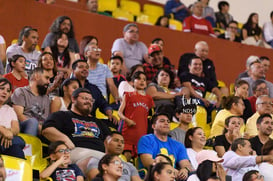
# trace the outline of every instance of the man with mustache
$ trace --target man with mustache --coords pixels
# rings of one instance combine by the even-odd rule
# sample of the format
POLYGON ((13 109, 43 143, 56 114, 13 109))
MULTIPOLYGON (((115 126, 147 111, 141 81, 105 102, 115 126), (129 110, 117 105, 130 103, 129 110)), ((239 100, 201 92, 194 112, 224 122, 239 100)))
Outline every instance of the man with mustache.
POLYGON ((48 86, 50 82, 50 73, 39 67, 33 70, 30 75, 29 81, 29 85, 24 87, 17 88, 14 92, 11 98, 12 102, 14 103, 13 107, 15 111, 20 122, 20 127, 21 132, 32 135, 36 136, 41 130, 41 125, 48 116, 49 114, 50 100, 47 94, 46 96, 48 86))
MULTIPOLYGON (((112 132, 111 135, 107 136, 104 142, 105 147, 106 151, 105 149, 106 154, 110 154, 117 155, 117 156, 121 155, 124 150, 124 139, 121 133, 117 132, 112 132)), ((119 181, 141 181, 140 176, 139 178, 138 172, 132 163, 124 161, 122 161, 123 165, 123 173, 119 181)), ((97 174, 99 173, 98 168, 99 159, 95 158, 91 158, 93 159, 90 159, 87 165, 87 177, 91 180, 96 177, 97 174)))
MULTIPOLYGON (((31 70, 33 70, 38 64, 38 59, 41 53, 35 49, 38 43, 38 40, 39 38, 37 29, 34 29, 30 26, 26 26, 21 30, 19 39, 21 39, 22 40, 18 40, 18 44, 14 44, 8 47, 6 53, 7 60, 8 59, 17 54, 24 56, 26 58, 26 62, 25 71, 29 74, 31 70)), ((6 69, 6 73, 7 73, 11 72, 11 68, 8 61, 7 63, 6 69)))
POLYGON ((46 48, 50 46, 51 42, 56 34, 60 33, 64 33, 67 34, 69 43, 69 47, 71 51, 75 53, 79 53, 79 49, 78 44, 75 38, 74 30, 72 20, 67 16, 60 16, 54 21, 50 28, 50 33, 47 34, 44 40, 41 48, 44 50, 46 48))
POLYGON ((79 165, 83 172, 85 172, 84 168, 92 156, 99 159, 104 155, 104 140, 106 136, 110 134, 109 128, 101 121, 90 115, 93 105, 95 101, 92 96, 91 92, 87 89, 83 88, 78 88, 73 92, 72 97, 72 105, 71 110, 67 111, 59 111, 51 114, 43 124, 42 135, 52 142, 59 141, 63 141, 67 145, 69 149, 72 149, 71 155, 71 159, 72 163, 76 163, 79 165))

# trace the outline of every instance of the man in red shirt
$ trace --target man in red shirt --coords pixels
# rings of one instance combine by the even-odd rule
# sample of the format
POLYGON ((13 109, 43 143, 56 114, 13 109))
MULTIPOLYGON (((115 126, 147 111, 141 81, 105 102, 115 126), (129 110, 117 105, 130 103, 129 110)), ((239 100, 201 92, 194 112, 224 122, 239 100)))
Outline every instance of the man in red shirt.
POLYGON ((217 37, 216 36, 214 33, 214 31, 209 21, 208 21, 202 17, 203 8, 201 2, 195 2, 192 8, 193 8, 193 15, 189 17, 187 17, 184 21, 184 32, 192 32, 205 35, 209 35, 213 37, 217 37))

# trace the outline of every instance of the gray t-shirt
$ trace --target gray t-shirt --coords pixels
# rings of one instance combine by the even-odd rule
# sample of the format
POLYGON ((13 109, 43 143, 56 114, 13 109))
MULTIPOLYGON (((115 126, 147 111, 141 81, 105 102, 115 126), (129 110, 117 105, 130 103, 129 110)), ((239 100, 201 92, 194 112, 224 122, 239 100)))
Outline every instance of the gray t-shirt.
POLYGON ((168 134, 172 137, 172 138, 181 143, 184 144, 185 137, 186 131, 182 130, 182 129, 178 127, 174 129, 168 134))
MULTIPOLYGON (((138 172, 137 170, 131 163, 122 161, 123 163, 123 172, 122 176, 117 180, 120 181, 131 181, 131 177, 134 176, 138 176, 138 172)), ((96 168, 96 169, 98 168, 98 164, 100 160, 98 158, 92 157, 89 161, 88 165, 87 166, 87 170, 90 170, 96 168)))
MULTIPOLYGON (((32 70, 38 66, 38 59, 41 53, 40 51, 34 50, 34 51, 30 53, 26 53, 22 50, 21 46, 17 45, 18 44, 13 44, 7 48, 6 55, 7 59, 12 57, 14 55, 18 54, 24 56, 26 59, 25 71, 28 73, 32 70)), ((9 62, 7 62, 6 69, 6 73, 7 73, 11 72, 11 68, 9 64, 9 62)))
MULTIPOLYGON (((156 99, 154 100, 155 106, 156 107, 157 107, 161 105, 167 106, 171 106, 173 109, 175 106, 175 105, 172 101, 171 99, 156 99)), ((153 82, 149 84, 148 87, 153 86, 157 89, 158 92, 165 92, 165 91, 162 87, 157 84, 153 82)))
MULTIPOLYGON (((249 84, 250 89, 249 87, 248 91, 249 89, 249 95, 247 96, 251 97, 249 96, 253 96, 253 92, 251 86, 252 88, 252 86, 255 81, 250 77, 246 77, 242 78, 242 80, 246 80, 249 84)), ((269 97, 272 98, 273 98, 273 84, 271 82, 264 80, 266 84, 268 89, 269 89, 269 97)))
POLYGON ((47 95, 41 96, 35 96, 31 91, 29 86, 24 86, 26 87, 21 87, 16 89, 12 95, 11 99, 14 104, 17 105, 25 107, 23 113, 26 117, 31 118, 35 117, 38 121, 43 122, 48 117, 49 113, 50 101, 48 96, 47 95))
MULTIPOLYGON (((52 41, 54 38, 54 33, 51 32, 47 34, 42 44, 42 47, 41 48, 43 49, 50 46, 52 42, 52 41)), ((76 42, 75 38, 68 38, 69 44, 69 50, 76 53, 79 53, 79 49, 77 41, 76 42)))
POLYGON ((142 64, 143 62, 142 63, 145 54, 148 54, 148 50, 145 44, 141 42, 137 42, 134 44, 130 44, 123 39, 125 38, 119 38, 114 41, 111 51, 113 55, 113 53, 118 51, 122 52, 125 64, 127 68, 128 69, 137 64, 142 64))

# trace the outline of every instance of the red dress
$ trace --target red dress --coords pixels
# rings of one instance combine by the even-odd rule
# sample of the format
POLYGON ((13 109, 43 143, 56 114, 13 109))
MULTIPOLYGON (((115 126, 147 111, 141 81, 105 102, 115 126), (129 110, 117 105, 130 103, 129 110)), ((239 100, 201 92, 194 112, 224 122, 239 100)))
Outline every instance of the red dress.
POLYGON ((122 135, 124 136, 125 146, 124 150, 130 150, 134 152, 137 151, 132 148, 134 147, 136 148, 138 141, 143 135, 147 134, 148 124, 148 117, 149 111, 153 106, 154 108, 154 103, 152 97, 149 95, 142 95, 137 92, 125 92, 124 95, 125 95, 126 105, 124 111, 124 115, 128 118, 134 121, 137 125, 129 127, 125 121, 122 121, 123 124, 119 126, 122 130, 122 135))

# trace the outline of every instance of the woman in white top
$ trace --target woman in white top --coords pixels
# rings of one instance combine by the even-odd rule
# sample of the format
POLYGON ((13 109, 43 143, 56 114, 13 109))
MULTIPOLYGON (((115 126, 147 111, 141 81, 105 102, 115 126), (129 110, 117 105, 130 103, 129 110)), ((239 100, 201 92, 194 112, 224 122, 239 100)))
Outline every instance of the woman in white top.
POLYGON ((196 154, 201 151, 202 151, 206 143, 206 139, 205 134, 202 128, 200 127, 193 127, 195 128, 191 128, 186 132, 185 141, 185 146, 187 149, 187 153, 191 163, 194 170, 196 170, 198 166, 198 163, 196 159, 196 154))
POLYGON ((25 159, 23 149, 25 147, 25 143, 21 137, 17 136, 20 130, 19 126, 19 122, 16 114, 13 108, 11 107, 7 104, 6 103, 9 98, 11 94, 11 88, 12 86, 8 79, 4 78, 0 78, 0 113, 1 117, 0 122, 0 152, 1 154, 8 155, 25 159))
POLYGON ((67 79, 62 83, 60 93, 60 97, 57 96, 53 98, 53 99, 51 102, 51 113, 58 111, 67 111, 69 106, 71 102, 71 97, 74 90, 78 89, 80 84, 78 80, 74 78, 69 78, 71 79, 67 79))
MULTIPOLYGON (((262 162, 259 166, 260 174, 264 176, 264 181, 272 181, 273 179, 273 163, 267 162, 262 162)), ((271 139, 270 139, 263 145, 262 150, 262 155, 273 155, 273 140, 271 139)))

